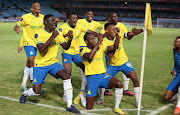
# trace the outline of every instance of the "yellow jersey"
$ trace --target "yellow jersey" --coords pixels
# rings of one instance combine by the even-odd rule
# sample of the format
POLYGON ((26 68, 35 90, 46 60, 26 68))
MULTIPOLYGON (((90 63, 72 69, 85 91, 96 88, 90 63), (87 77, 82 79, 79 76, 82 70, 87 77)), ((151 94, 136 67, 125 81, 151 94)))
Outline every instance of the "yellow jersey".
MULTIPOLYGON (((118 50, 117 48, 114 55, 112 56, 114 57, 109 57, 109 64, 113 66, 120 66, 124 64, 124 63, 128 61, 128 58, 124 50, 123 45, 123 41, 125 37, 124 36, 125 33, 127 33, 127 30, 125 25, 121 23, 118 22, 115 26, 116 28, 117 26, 120 30, 120 33, 119 34, 121 37, 119 44, 118 50)), ((103 41, 103 43, 106 43, 106 45, 110 46, 114 44, 115 41, 114 40, 112 41, 107 38, 104 38, 103 41)), ((105 32, 104 28, 101 32, 102 33, 104 33, 105 32)))
MULTIPOLYGON (((79 37, 82 32, 86 33, 89 29, 88 29, 82 25, 80 24, 76 24, 75 28, 70 27, 68 23, 66 23, 62 25, 59 29, 59 30, 63 35, 67 34, 69 30, 72 30, 73 32, 73 39, 72 39, 70 48, 67 50, 66 50, 62 48, 62 52, 65 53, 73 55, 79 54, 79 37)), ((67 37, 65 39, 67 42, 69 38, 67 37)))
POLYGON ((82 56, 86 53, 88 53, 92 50, 90 49, 89 48, 85 46, 81 46, 80 49, 80 55, 82 59, 85 66, 85 75, 88 76, 88 75, 101 74, 106 72, 103 59, 104 53, 106 49, 106 46, 102 44, 98 46, 100 47, 99 48, 96 52, 96 53, 93 58, 91 62, 87 61, 89 60, 85 58, 82 56))
MULTIPOLYGON (((97 29, 101 30, 102 29, 102 25, 100 23, 93 20, 90 22, 89 22, 85 19, 79 19, 77 23, 80 24, 81 24, 87 28, 88 29, 93 30, 91 31, 96 31, 97 29)), ((79 46, 86 46, 86 43, 84 41, 84 37, 85 33, 81 33, 79 40, 79 46)))
MULTIPOLYGON (((46 50, 43 52, 39 52, 38 48, 37 50, 37 54, 34 61, 34 67, 39 67, 48 66, 56 62, 58 62, 58 59, 56 58, 58 50, 59 43, 60 44, 61 44, 65 42, 66 42, 62 34, 58 31, 59 33, 59 35, 50 42, 52 43, 48 46, 47 50, 46 50)), ((39 30, 35 33, 34 37, 35 41, 36 44, 43 43, 44 43, 51 37, 52 33, 52 32, 50 33, 48 32, 43 28, 39 30)))
POLYGON ((32 46, 36 47, 36 45, 34 41, 34 35, 37 30, 42 28, 44 26, 43 21, 44 15, 40 14, 38 15, 40 16, 36 17, 31 13, 30 13, 23 15, 20 19, 16 24, 16 25, 20 27, 21 26, 23 26, 23 46, 32 46))

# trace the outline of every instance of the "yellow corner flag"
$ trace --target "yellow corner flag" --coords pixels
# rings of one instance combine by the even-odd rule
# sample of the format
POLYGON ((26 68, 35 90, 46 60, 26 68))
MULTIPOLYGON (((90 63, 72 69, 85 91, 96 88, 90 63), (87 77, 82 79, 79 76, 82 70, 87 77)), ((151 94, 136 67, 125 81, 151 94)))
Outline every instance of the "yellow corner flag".
POLYGON ((151 13, 150 3, 146 3, 146 7, 145 16, 145 20, 144 25, 146 28, 147 32, 147 36, 150 36, 152 33, 152 26, 151 13))

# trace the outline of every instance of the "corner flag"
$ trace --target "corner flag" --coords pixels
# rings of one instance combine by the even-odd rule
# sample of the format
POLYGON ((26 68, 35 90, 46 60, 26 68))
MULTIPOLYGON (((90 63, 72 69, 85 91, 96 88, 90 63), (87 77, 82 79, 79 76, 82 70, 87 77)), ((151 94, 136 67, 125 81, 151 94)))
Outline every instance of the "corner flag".
POLYGON ((144 72, 145 60, 146 46, 147 36, 150 36, 152 33, 152 27, 151 12, 150 3, 146 3, 145 19, 144 26, 145 27, 144 31, 144 35, 143 48, 142 56, 141 71, 140 82, 139 93, 138 108, 137 115, 140 115, 140 110, 141 104, 142 92, 143 82, 144 72))
POLYGON ((147 36, 150 36, 152 33, 152 25, 151 12, 150 3, 146 3, 146 7, 145 16, 145 20, 144 25, 146 28, 147 32, 147 36))

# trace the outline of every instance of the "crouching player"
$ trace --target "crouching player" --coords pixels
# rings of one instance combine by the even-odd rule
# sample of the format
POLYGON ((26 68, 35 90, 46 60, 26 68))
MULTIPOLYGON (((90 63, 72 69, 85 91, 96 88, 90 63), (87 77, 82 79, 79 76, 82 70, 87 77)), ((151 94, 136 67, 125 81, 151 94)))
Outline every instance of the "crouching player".
POLYGON ((86 108, 87 109, 93 109, 94 101, 94 99, 97 94, 98 88, 111 88, 116 87, 115 94, 115 107, 113 111, 118 113, 121 114, 125 114, 119 107, 120 102, 121 102, 123 90, 121 81, 120 81, 114 77, 105 74, 106 71, 104 66, 103 57, 104 52, 107 52, 114 51, 118 48, 120 37, 118 34, 119 32, 116 31, 119 29, 116 29, 114 24, 110 23, 106 23, 107 27, 111 29, 111 31, 108 36, 113 38, 116 39, 114 44, 111 46, 105 46, 107 45, 102 43, 103 39, 102 35, 99 35, 98 37, 98 41, 99 42, 95 43, 95 36, 92 34, 88 34, 87 32, 84 36, 84 39, 87 45, 88 46, 82 46, 80 49, 80 56, 82 57, 84 65, 85 65, 85 74, 87 77, 87 89, 86 94, 87 92, 87 96, 86 100, 83 94, 80 95, 82 106, 86 108))
POLYGON ((173 49, 174 59, 174 67, 172 71, 171 70, 171 74, 175 76, 175 77, 171 82, 165 92, 164 99, 166 101, 173 100, 178 97, 178 102, 174 111, 173 110, 173 114, 179 114, 180 112, 180 61, 179 63, 180 57, 180 36, 178 36, 174 41, 173 45, 174 45, 173 49))
POLYGON ((71 82, 70 76, 60 63, 59 65, 57 58, 56 59, 59 43, 64 49, 68 49, 70 47, 72 38, 69 34, 69 40, 66 42, 61 33, 55 30, 57 26, 57 24, 53 15, 49 14, 47 15, 45 15, 44 20, 45 27, 37 31, 35 35, 35 42, 37 46, 37 54, 35 58, 35 61, 33 71, 33 76, 34 74, 33 81, 33 88, 31 88, 28 90, 24 91, 21 97, 20 98, 20 103, 23 104, 26 102, 26 97, 28 96, 32 96, 39 95, 42 85, 45 81, 45 78, 48 72, 50 74, 57 79, 60 78, 63 80, 63 84, 64 92, 67 96, 67 106, 66 111, 72 112, 77 114, 81 114, 80 113, 72 104, 72 98, 73 90, 71 82))

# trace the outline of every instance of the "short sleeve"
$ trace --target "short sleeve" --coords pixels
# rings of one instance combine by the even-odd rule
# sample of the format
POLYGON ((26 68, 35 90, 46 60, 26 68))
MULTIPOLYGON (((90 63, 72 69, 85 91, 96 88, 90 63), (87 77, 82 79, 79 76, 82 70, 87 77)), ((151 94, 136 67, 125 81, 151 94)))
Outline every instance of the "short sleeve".
POLYGON ((16 24, 16 25, 20 27, 21 26, 25 26, 25 20, 23 15, 16 24))
POLYGON ((18 46, 23 47, 23 35, 20 42, 20 45, 18 46))
POLYGON ((123 33, 127 33, 128 32, 126 27, 123 23, 122 27, 123 33))
POLYGON ((82 56, 86 53, 89 53, 90 51, 91 50, 88 51, 86 47, 87 46, 83 46, 79 48, 81 49, 80 50, 79 53, 82 58, 84 57, 82 56))
POLYGON ((43 42, 41 38, 38 33, 35 33, 34 37, 35 39, 34 38, 36 45, 40 43, 44 43, 43 42))
POLYGON ((63 33, 61 34, 63 35, 67 34, 65 32, 64 26, 62 26, 58 29, 59 33, 63 33))
POLYGON ((107 47, 109 47, 105 44, 107 43, 103 41, 99 46, 99 50, 101 50, 101 52, 107 52, 107 47))
POLYGON ((81 24, 82 25, 79 24, 78 26, 80 27, 80 31, 86 33, 89 29, 85 27, 85 26, 81 24))
POLYGON ((104 26, 103 24, 101 28, 103 29, 101 29, 101 33, 104 34, 105 32, 104 26))
POLYGON ((62 32, 57 31, 59 32, 59 35, 57 37, 59 41, 59 44, 65 43, 66 41, 63 36, 62 32))
POLYGON ((101 30, 103 27, 103 25, 102 25, 98 22, 95 23, 96 27, 96 31, 97 29, 101 30))

